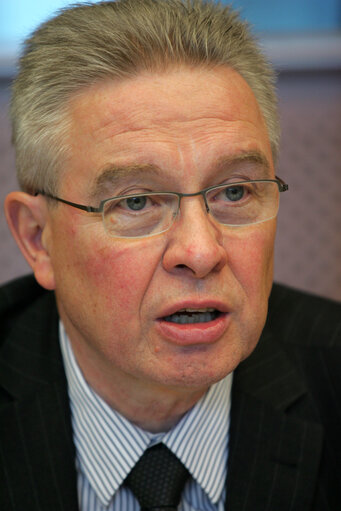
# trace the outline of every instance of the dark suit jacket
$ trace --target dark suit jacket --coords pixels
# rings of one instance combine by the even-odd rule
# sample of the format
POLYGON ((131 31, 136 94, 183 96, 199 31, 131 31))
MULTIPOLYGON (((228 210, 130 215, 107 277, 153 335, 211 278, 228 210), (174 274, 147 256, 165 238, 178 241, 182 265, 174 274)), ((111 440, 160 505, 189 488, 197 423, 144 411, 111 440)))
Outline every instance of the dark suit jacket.
MULTIPOLYGON (((235 372, 232 394, 230 450, 227 484, 227 511, 341 511, 341 305, 275 285, 271 296, 268 321, 256 350, 235 372)), ((31 276, 11 283, 0 290, 0 511, 77 511, 75 459, 66 382, 58 340, 58 317, 53 293, 45 291, 36 284, 31 276)))

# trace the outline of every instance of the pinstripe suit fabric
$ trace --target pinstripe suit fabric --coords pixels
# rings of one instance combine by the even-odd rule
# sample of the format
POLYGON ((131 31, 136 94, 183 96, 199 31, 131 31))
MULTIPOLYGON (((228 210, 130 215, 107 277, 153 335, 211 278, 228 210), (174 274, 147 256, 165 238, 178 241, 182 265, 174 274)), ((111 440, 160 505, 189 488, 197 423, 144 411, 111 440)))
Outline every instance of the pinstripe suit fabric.
MULTIPOLYGON (((341 305, 293 291, 281 286, 274 286, 270 302, 268 321, 256 350, 235 372, 232 393, 230 444, 226 490, 228 511, 340 511, 341 504, 341 305)), ((53 293, 42 290, 30 276, 13 282, 0 289, 0 509, 7 511, 74 511, 78 510, 74 460, 75 456, 65 375, 58 340, 58 317, 53 293)))

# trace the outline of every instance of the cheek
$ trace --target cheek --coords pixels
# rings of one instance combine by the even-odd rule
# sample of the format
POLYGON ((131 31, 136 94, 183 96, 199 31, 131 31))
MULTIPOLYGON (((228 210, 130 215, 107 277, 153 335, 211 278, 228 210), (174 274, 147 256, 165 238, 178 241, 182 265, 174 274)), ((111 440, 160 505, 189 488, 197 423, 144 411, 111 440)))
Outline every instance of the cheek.
POLYGON ((136 315, 142 304, 143 298, 149 287, 160 259, 159 252, 156 247, 146 243, 123 242, 114 240, 112 247, 107 246, 100 248, 87 257, 83 258, 79 261, 80 273, 85 276, 90 287, 94 288, 104 308, 115 312, 119 310, 126 320, 136 315))
POLYGON ((230 265, 233 272, 238 281, 243 288, 246 295, 259 299, 261 296, 267 299, 271 289, 273 277, 273 269, 274 243, 276 227, 275 222, 271 222, 240 231, 234 238, 230 240, 228 249, 230 265))

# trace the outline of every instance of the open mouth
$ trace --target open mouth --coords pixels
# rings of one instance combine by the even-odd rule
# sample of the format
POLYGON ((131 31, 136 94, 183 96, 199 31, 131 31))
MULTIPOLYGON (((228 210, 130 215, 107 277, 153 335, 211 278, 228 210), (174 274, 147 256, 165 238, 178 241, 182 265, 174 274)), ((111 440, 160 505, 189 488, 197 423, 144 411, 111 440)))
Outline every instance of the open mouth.
POLYGON ((193 309, 186 308, 182 309, 171 315, 163 317, 162 320, 165 321, 179 324, 183 324, 206 323, 212 321, 219 317, 222 313, 215 308, 193 309))

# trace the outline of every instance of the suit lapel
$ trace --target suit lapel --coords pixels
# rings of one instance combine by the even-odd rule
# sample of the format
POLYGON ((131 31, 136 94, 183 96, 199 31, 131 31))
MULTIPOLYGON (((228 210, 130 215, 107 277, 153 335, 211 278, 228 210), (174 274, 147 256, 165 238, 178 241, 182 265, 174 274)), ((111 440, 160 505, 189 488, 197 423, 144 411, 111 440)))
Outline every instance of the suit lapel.
POLYGON ((0 452, 2 457, 0 477, 0 509, 61 511, 66 509, 72 511, 78 510, 76 488, 75 460, 66 383, 58 342, 58 321, 53 294, 39 298, 38 303, 22 315, 3 346, 1 356, 0 381, 7 403, 0 407, 0 452))
POLYGON ((265 331, 260 342, 255 351, 235 372, 232 396, 229 466, 227 485, 227 500, 226 509, 232 511, 236 509, 246 511, 305 511, 310 510, 320 459, 323 435, 321 427, 316 419, 305 385, 300 378, 291 362, 278 345, 270 332, 265 331), (311 417, 309 421, 300 419, 300 416, 311 417))

